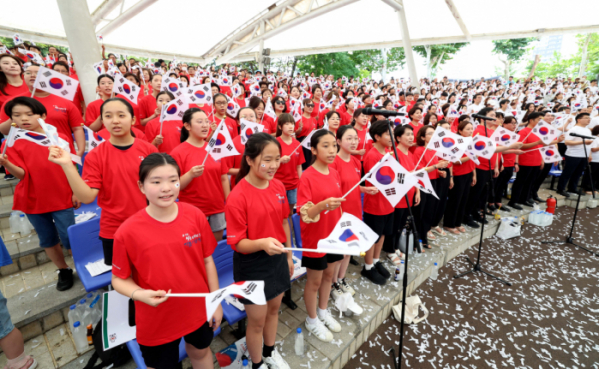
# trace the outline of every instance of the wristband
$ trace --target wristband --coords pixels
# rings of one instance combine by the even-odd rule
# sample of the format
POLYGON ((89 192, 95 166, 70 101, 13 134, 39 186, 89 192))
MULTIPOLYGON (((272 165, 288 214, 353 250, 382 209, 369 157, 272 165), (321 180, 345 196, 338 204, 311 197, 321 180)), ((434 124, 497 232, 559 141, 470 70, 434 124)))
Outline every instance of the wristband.
POLYGON ((134 301, 135 301, 133 297, 134 293, 140 290, 144 290, 143 288, 139 288, 135 290, 134 290, 131 295, 131 299, 134 301))

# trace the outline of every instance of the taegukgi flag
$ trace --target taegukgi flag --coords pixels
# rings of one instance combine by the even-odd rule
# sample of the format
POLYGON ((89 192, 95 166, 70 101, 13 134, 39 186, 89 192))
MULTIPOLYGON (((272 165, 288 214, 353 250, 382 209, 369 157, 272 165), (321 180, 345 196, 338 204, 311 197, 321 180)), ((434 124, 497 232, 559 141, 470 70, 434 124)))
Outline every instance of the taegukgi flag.
POLYGON ((263 132, 264 126, 260 124, 253 122, 247 120, 242 118, 240 121, 240 135, 242 144, 245 145, 249 139, 252 135, 258 133, 263 132))
POLYGON ((327 238, 319 240, 315 252, 318 252, 319 249, 328 250, 338 250, 348 255, 358 255, 362 252, 368 251, 378 238, 377 234, 363 222, 352 214, 345 212, 339 220, 332 231, 327 238))
POLYGON ((35 88, 72 101, 76 95, 79 82, 72 78, 65 76, 60 73, 41 66, 40 66, 34 85, 35 88))
POLYGON ((264 293, 264 281, 245 281, 243 282, 238 282, 210 293, 209 295, 205 297, 206 313, 207 321, 210 321, 214 313, 220 305, 223 299, 227 296, 232 295, 238 298, 243 298, 251 301, 257 305, 266 305, 266 299, 264 293))
POLYGON ((215 161, 229 156, 240 155, 240 154, 236 149, 234 145, 228 129, 225 125, 223 118, 219 124, 209 141, 206 149, 215 161))
POLYGON ((397 205, 408 191, 418 183, 414 176, 411 176, 409 172, 398 163, 396 159, 389 156, 380 166, 376 171, 370 175, 367 180, 378 189, 394 208, 397 205))
POLYGON ((119 94, 127 98, 131 103, 138 104, 138 97, 140 90, 140 88, 132 82, 121 76, 120 77, 116 77, 113 86, 113 91, 115 94, 119 94))

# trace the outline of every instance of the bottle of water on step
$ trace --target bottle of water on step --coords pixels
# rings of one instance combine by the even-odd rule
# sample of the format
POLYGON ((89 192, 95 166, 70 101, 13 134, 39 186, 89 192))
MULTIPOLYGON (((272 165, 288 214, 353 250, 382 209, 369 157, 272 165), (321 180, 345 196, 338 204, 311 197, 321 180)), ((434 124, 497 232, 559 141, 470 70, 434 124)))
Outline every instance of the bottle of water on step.
POLYGON ((94 294, 89 294, 88 297, 90 297, 90 301, 91 301, 89 305, 90 311, 90 320, 86 325, 87 327, 87 324, 92 324, 94 328, 101 319, 102 313, 100 308, 99 310, 100 300, 100 295, 96 294, 94 298, 94 294))
POLYGON ((399 249, 403 252, 405 252, 407 243, 407 233, 405 229, 403 229, 400 236, 399 241, 399 249))
POLYGON ((403 280, 405 271, 405 265, 404 260, 401 260, 399 267, 399 279, 397 280, 403 280))
POLYGON ((87 339, 87 332, 86 328, 81 326, 81 322, 78 321, 74 323, 73 336, 73 341, 74 339, 76 349, 80 354, 85 352, 89 347, 87 339))
POLYGON ((20 214, 19 219, 19 231, 21 234, 21 236, 25 236, 30 234, 31 232, 31 225, 30 225, 28 220, 25 216, 25 214, 20 214))
POLYGON ((88 300, 87 302, 86 298, 79 301, 79 302, 76 309, 78 311, 79 315, 79 321, 80 321, 83 328, 87 327, 84 323, 89 319, 91 311, 90 312, 88 300))
POLYGON ((19 228, 19 212, 15 211, 13 212, 11 212, 11 214, 9 218, 10 230, 13 234, 19 233, 20 229, 19 228))
POLYGON ((304 339, 303 334, 301 328, 297 328, 297 333, 295 343, 295 351, 296 355, 301 357, 304 356, 304 339))
POLYGON ((80 316, 78 310, 76 310, 76 306, 75 304, 70 306, 68 314, 69 326, 70 327, 72 333, 74 328, 73 326, 75 322, 80 321, 80 316))
POLYGON ((433 280, 437 280, 438 276, 438 263, 435 262, 433 268, 430 279, 431 278, 433 280))
POLYGON ((242 365, 242 369, 249 369, 248 363, 248 359, 243 359, 242 365))

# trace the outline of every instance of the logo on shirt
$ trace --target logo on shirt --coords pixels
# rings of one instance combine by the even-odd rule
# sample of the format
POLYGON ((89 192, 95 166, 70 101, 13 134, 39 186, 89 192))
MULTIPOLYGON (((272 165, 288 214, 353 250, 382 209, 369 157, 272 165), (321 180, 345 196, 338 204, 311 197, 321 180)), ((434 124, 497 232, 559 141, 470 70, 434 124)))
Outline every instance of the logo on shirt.
POLYGON ((191 248, 193 245, 199 242, 201 242, 201 234, 197 233, 199 234, 190 235, 187 233, 186 233, 181 236, 184 238, 184 245, 191 248))
POLYGON ((144 160, 144 156, 139 156, 141 162, 142 161, 144 160))
POLYGON ((280 204, 284 204, 285 196, 281 195, 277 193, 276 195, 278 199, 278 201, 280 204))
POLYGON ((55 111, 63 113, 67 113, 67 109, 65 108, 59 107, 55 105, 53 105, 55 111))

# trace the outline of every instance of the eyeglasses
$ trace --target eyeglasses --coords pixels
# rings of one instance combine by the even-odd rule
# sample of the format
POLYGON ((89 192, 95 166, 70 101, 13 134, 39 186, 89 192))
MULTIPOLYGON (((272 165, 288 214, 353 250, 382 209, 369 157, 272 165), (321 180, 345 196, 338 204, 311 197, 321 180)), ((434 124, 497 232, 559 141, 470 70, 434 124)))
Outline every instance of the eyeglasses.
POLYGON ((227 102, 225 101, 221 101, 219 102, 215 102, 215 105, 227 105, 227 102))
POLYGON ((275 100, 275 104, 281 105, 285 105, 285 102, 280 100, 276 101, 275 100))
POLYGON ((312 104, 307 104, 304 106, 312 108, 316 105, 312 104))

